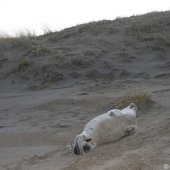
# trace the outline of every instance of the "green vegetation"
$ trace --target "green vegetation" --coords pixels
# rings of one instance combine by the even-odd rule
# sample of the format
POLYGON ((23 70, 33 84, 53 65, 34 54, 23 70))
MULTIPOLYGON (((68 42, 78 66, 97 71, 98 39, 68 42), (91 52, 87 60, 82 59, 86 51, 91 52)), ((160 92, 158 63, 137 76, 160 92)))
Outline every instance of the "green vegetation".
POLYGON ((20 61, 17 67, 17 71, 22 72, 29 68, 32 64, 32 62, 31 61, 27 59, 24 59, 20 61))

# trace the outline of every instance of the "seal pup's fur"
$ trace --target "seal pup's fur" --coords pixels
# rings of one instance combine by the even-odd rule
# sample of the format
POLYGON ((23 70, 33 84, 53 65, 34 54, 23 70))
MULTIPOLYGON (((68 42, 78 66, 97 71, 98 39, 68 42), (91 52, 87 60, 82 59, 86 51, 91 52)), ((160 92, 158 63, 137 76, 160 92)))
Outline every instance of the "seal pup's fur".
POLYGON ((76 137, 72 145, 68 145, 69 150, 74 153, 77 154, 85 155, 86 152, 91 150, 100 145, 115 141, 124 136, 132 135, 136 132, 137 126, 136 116, 137 106, 133 103, 131 103, 125 108, 121 110, 117 109, 115 109, 108 111, 108 112, 98 116, 93 119, 86 124, 82 132, 82 133, 77 136, 76 137))

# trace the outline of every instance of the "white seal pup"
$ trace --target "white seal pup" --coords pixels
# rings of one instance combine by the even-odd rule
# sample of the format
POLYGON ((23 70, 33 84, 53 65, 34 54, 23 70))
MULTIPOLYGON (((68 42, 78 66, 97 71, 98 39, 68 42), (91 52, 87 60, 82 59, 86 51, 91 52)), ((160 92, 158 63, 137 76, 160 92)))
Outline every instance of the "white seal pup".
POLYGON ((137 106, 133 103, 131 103, 125 108, 121 110, 117 109, 114 109, 107 112, 94 118, 86 124, 82 132, 82 133, 77 136, 76 137, 72 145, 68 145, 67 148, 68 146, 69 151, 73 152, 76 154, 86 155, 84 153, 93 149, 97 146, 115 141, 124 136, 127 136, 135 133, 137 128, 137 124, 136 117, 137 106))

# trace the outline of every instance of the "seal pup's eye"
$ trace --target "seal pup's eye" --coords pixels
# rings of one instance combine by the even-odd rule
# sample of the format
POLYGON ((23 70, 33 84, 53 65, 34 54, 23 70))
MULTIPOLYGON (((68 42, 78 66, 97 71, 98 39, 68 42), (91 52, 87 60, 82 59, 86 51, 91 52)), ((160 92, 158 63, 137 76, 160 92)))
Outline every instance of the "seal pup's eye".
POLYGON ((132 105, 130 105, 130 109, 134 108, 134 106, 132 105))

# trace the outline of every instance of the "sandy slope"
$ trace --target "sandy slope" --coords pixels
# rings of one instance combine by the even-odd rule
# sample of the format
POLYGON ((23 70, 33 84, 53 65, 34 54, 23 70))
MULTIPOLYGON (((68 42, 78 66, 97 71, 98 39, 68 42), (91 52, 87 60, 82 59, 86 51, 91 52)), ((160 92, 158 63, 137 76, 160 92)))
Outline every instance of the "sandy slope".
POLYGON ((82 170, 86 169, 91 170, 164 170, 164 164, 170 164, 170 71, 170 11, 159 13, 153 13, 141 16, 87 24, 67 29, 57 33, 51 33, 43 36, 26 39, 22 38, 14 39, 0 39, 0 170, 82 170), (145 109, 140 107, 138 111, 138 132, 134 135, 120 140, 97 148, 83 157, 71 154, 66 151, 65 146, 70 143, 78 133, 80 133, 85 124, 94 117, 102 113, 107 111, 113 107, 113 103, 118 97, 123 96, 129 92, 129 89, 140 88, 150 94, 155 103, 145 109))
POLYGON ((66 152, 65 147, 81 130, 86 122, 95 116, 111 108, 111 104, 114 99, 121 94, 125 94, 128 89, 119 89, 119 90, 112 85, 105 88, 101 85, 98 86, 102 87, 97 91, 94 87, 90 86, 92 92, 88 92, 88 90, 84 90, 85 87, 60 89, 46 90, 38 92, 28 92, 17 94, 1 94, 1 120, 0 122, 1 126, 0 132, 1 136, 0 147, 0 165, 1 169, 5 169, 18 170, 23 169, 35 170, 42 169, 40 170, 54 169, 58 170, 85 169, 133 169, 162 169, 163 165, 169 163, 170 165, 170 149, 169 145, 170 139, 170 124, 169 105, 170 89, 168 85, 160 86, 143 86, 144 89, 150 92, 157 103, 149 109, 145 110, 139 110, 138 119, 138 126, 139 126, 137 134, 97 148, 97 149, 83 157, 70 154, 66 152), (164 102, 165 98, 167 102, 164 102))

